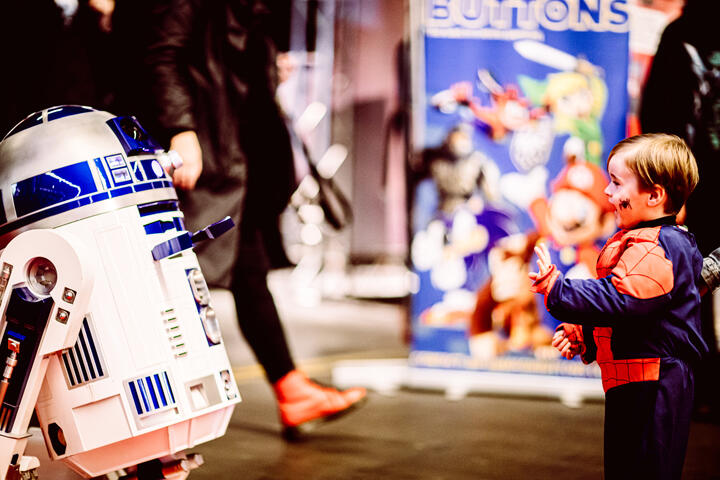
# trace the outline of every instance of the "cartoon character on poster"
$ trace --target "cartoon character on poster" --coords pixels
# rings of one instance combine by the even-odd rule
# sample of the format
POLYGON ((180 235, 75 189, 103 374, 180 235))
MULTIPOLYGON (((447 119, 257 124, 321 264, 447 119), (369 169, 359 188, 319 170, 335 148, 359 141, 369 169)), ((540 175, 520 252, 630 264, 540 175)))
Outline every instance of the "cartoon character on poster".
POLYGON ((490 275, 486 282, 477 291, 476 302, 468 330, 468 343, 470 354, 473 358, 487 360, 504 353, 513 352, 534 353, 540 348, 549 345, 551 334, 541 325, 541 318, 534 296, 527 291, 525 278, 529 270, 534 248, 539 236, 535 231, 524 234, 515 234, 501 239, 488 254, 490 275))
POLYGON ((566 370, 549 345, 556 321, 548 316, 528 290, 527 274, 535 264, 533 248, 541 239, 552 248, 554 257, 568 275, 576 278, 591 277, 600 244, 616 228, 604 201, 604 148, 621 139, 625 132, 628 28, 623 0, 602 0, 596 4, 581 2, 574 11, 567 2, 553 2, 553 9, 531 11, 521 2, 499 2, 495 8, 485 3, 453 0, 429 3, 423 40, 424 96, 419 120, 429 166, 443 156, 435 146, 444 144, 451 129, 460 123, 468 132, 473 144, 496 168, 495 183, 476 187, 485 209, 502 210, 512 226, 483 245, 479 243, 459 254, 456 229, 472 232, 462 237, 479 239, 486 224, 461 212, 471 211, 474 198, 461 198, 450 223, 442 189, 460 188, 460 180, 442 187, 438 167, 430 168, 433 178, 417 185, 411 254, 419 282, 419 292, 412 297, 413 332, 412 359, 413 365, 532 372, 551 370, 570 375, 585 375, 581 369, 566 370))
POLYGON ((585 59, 576 57, 553 47, 534 41, 525 40, 514 42, 514 49, 522 56, 532 61, 558 69, 559 72, 550 74, 543 80, 534 79, 524 75, 519 75, 519 82, 524 93, 537 105, 546 108, 552 116, 555 131, 559 134, 569 134, 571 138, 579 138, 585 146, 584 156, 586 160, 597 165, 601 165, 604 142, 600 123, 607 103, 607 86, 602 78, 603 72, 601 68, 592 64, 585 59))
POLYGON ((525 130, 533 127, 534 121, 544 116, 547 111, 543 108, 532 108, 528 99, 521 96, 519 89, 515 84, 501 86, 487 69, 480 69, 477 73, 478 80, 477 85, 490 101, 486 101, 473 95, 473 86, 471 82, 465 81, 454 83, 448 89, 440 91, 432 97, 430 103, 441 112, 447 114, 459 113, 466 121, 474 123, 480 130, 485 132, 493 141, 502 141, 513 132, 525 130))
MULTIPOLYGON (((457 328, 467 328, 469 353, 475 358, 487 359, 506 352, 532 353, 538 348, 549 345, 551 336, 541 324, 541 317, 533 296, 527 288, 527 273, 537 233, 522 234, 515 228, 506 230, 503 235, 490 245, 473 245, 482 260, 481 269, 477 261, 472 272, 475 281, 466 282, 462 272, 469 273, 455 257, 455 263, 446 255, 432 266, 427 250, 416 250, 421 244, 427 248, 426 238, 434 231, 435 252, 440 252, 441 238, 446 233, 439 223, 431 224, 427 230, 417 235, 412 247, 413 255, 426 261, 421 268, 430 269, 432 284, 445 292, 442 300, 421 313, 422 322, 427 325, 442 326, 453 325, 457 328)), ((478 87, 492 93, 492 100, 488 106, 472 94, 472 85, 468 82, 459 82, 433 96, 432 102, 437 109, 448 115, 458 114, 468 122, 461 125, 466 141, 470 145, 472 132, 488 137, 494 142, 504 143, 513 165, 523 173, 501 174, 493 161, 484 162, 494 174, 484 176, 483 196, 497 205, 519 195, 527 200, 513 202, 525 209, 531 200, 543 196, 546 189, 547 173, 546 167, 554 139, 551 122, 544 109, 531 109, 529 101, 518 96, 518 89, 511 84, 501 87, 487 71, 480 69, 478 73, 478 87), (502 188, 509 188, 509 193, 501 194, 502 188)), ((459 179, 440 174, 442 163, 436 158, 431 161, 431 171, 442 197, 446 197, 464 183, 459 179)), ((440 203, 439 211, 453 211, 446 201, 440 203)), ((521 211, 505 207, 505 211, 517 217, 521 211)), ((449 139, 457 137, 457 127, 448 135, 449 139)), ((453 170, 461 172, 460 163, 453 170)), ((472 178, 465 169, 465 179, 472 178)), ((467 200, 456 195, 462 204, 467 200)), ((415 261, 416 268, 423 263, 415 261)))
POLYGON ((442 145, 426 152, 430 175, 416 190, 425 199, 416 201, 415 224, 420 226, 414 236, 411 247, 413 264, 418 271, 429 275, 430 285, 441 294, 441 300, 423 311, 420 316, 422 323, 430 326, 466 329, 475 304, 475 289, 488 274, 487 257, 489 251, 499 239, 517 231, 510 211, 502 205, 498 188, 500 172, 492 160, 474 148, 472 138, 472 127, 462 123, 451 129, 442 145))
POLYGON ((520 171, 527 171, 538 165, 545 165, 549 158, 555 135, 552 118, 548 114, 547 106, 533 107, 530 101, 522 95, 517 85, 511 84, 499 85, 488 69, 478 69, 477 74, 477 87, 489 100, 485 101, 481 98, 473 95, 473 84, 468 81, 458 82, 432 96, 430 103, 434 108, 447 115, 458 114, 465 123, 474 125, 496 143, 509 143, 509 155, 514 166, 520 171))
MULTIPOLYGON (((527 291, 526 275, 534 264, 533 248, 538 241, 546 243, 558 268, 569 278, 595 278, 595 266, 602 244, 616 230, 613 211, 604 193, 608 180, 606 174, 597 166, 583 159, 584 147, 579 141, 565 143, 566 165, 550 184, 552 194, 548 197, 543 195, 531 200, 527 206, 535 223, 536 230, 502 239, 489 253, 490 277, 486 284, 478 290, 477 301, 469 332, 470 353, 475 357, 485 358, 505 352, 523 352, 543 355, 558 322, 545 311, 527 291)), ((541 191, 545 185, 541 185, 525 191, 541 191)), ((538 181, 543 182, 543 176, 537 176, 538 181)))
MULTIPOLYGON (((582 146, 575 144, 575 155, 566 142, 566 165, 551 183, 551 194, 548 199, 538 198, 531 203, 529 210, 543 241, 548 245, 553 259, 567 278, 595 278, 597 258, 604 242, 616 229, 613 210, 604 192, 609 180, 604 171, 595 164, 585 161, 577 155, 582 151, 582 146)), ((557 321, 541 309, 543 316, 543 325, 552 332, 557 325, 557 321)))

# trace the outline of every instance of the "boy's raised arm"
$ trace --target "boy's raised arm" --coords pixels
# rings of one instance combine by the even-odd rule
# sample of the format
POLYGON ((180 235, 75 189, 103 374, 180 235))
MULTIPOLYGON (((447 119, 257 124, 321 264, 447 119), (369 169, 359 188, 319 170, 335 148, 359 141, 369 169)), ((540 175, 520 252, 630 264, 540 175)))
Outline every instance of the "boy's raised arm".
POLYGON ((530 278, 535 280, 530 289, 545 296, 545 305, 550 313, 563 322, 595 326, 611 326, 616 321, 624 321, 629 317, 643 317, 657 311, 665 306, 669 300, 668 293, 672 290, 674 282, 672 264, 666 257, 661 246, 657 244, 648 245, 644 242, 632 245, 627 248, 609 275, 599 279, 567 279, 553 265, 549 267, 543 266, 549 258, 540 248, 543 257, 538 259, 539 272, 530 278))

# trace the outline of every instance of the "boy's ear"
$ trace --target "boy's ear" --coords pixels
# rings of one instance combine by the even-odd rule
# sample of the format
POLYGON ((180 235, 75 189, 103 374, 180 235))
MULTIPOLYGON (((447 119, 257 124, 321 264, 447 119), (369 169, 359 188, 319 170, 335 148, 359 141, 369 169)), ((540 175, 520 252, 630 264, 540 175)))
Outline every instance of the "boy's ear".
POLYGON ((656 184, 650 188, 647 203, 648 207, 653 207, 660 206, 664 204, 667 198, 667 194, 665 188, 660 185, 656 184))

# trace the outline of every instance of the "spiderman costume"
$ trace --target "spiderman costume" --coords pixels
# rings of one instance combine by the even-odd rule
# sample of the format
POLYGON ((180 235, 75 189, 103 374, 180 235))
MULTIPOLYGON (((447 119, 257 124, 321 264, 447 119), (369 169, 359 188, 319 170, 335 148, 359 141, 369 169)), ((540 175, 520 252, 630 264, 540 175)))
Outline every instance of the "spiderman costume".
POLYGON ((631 230, 621 230, 607 241, 598 259, 596 280, 567 280, 554 266, 533 284, 533 290, 544 294, 546 307, 558 320, 582 326, 563 325, 564 330, 582 343, 581 353, 584 362, 598 361, 606 394, 604 452, 605 478, 680 479, 687 443, 692 410, 694 381, 692 366, 708 350, 701 336, 699 279, 703 260, 692 235, 675 224, 675 218, 671 216, 639 224, 631 230))

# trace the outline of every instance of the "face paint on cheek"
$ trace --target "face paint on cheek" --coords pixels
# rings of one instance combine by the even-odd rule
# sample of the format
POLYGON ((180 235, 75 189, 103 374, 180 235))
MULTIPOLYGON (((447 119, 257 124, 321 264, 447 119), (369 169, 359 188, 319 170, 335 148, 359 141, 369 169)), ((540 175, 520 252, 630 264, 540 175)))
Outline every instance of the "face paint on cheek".
POLYGON ((624 199, 620 201, 619 206, 622 209, 633 209, 631 208, 629 199, 624 199))

